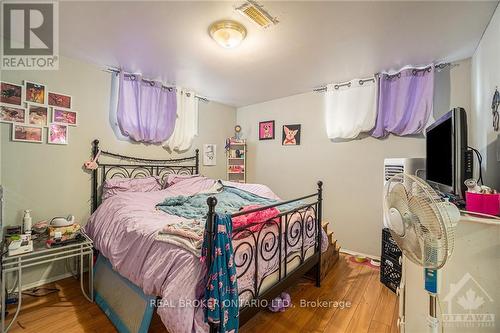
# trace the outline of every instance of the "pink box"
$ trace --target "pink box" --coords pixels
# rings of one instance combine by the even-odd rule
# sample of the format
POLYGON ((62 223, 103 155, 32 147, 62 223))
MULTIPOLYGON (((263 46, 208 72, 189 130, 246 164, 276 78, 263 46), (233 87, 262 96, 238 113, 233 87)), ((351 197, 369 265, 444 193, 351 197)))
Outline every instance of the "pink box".
POLYGON ((500 215, 500 194, 482 194, 470 192, 466 192, 466 207, 467 211, 475 212, 480 213, 492 215, 500 215))

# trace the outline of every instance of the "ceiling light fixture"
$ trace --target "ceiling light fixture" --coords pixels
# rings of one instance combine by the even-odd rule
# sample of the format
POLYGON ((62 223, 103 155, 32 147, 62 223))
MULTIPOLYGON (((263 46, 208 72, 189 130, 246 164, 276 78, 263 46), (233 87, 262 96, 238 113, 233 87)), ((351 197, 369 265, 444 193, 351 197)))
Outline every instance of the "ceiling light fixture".
POLYGON ((247 32, 246 28, 241 24, 235 21, 227 20, 224 20, 213 23, 209 28, 209 33, 212 38, 220 45, 225 48, 234 48, 239 45, 246 36, 247 32))

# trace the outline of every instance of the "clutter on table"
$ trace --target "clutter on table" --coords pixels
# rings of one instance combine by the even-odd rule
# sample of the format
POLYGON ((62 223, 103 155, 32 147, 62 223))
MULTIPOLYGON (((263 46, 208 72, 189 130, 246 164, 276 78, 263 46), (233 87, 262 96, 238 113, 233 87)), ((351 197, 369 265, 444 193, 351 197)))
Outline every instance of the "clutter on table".
POLYGON ((75 217, 71 215, 64 217, 56 217, 50 220, 42 220, 32 225, 31 209, 24 210, 22 225, 6 227, 4 237, 7 250, 9 256, 27 253, 34 251, 34 247, 44 247, 50 248, 58 246, 63 246, 84 240, 84 237, 81 233, 81 226, 75 222, 75 217), (39 245, 34 246, 34 242, 39 245))
POLYGON ((30 234, 23 234, 19 235, 14 235, 10 237, 10 241, 8 247, 8 255, 11 256, 27 253, 32 252, 33 250, 33 242, 30 234))
POLYGON ((48 227, 48 235, 49 237, 46 243, 47 247, 62 246, 76 242, 80 240, 81 236, 80 232, 81 226, 75 222, 74 216, 70 215, 66 218, 60 217, 56 217, 52 219, 48 227))

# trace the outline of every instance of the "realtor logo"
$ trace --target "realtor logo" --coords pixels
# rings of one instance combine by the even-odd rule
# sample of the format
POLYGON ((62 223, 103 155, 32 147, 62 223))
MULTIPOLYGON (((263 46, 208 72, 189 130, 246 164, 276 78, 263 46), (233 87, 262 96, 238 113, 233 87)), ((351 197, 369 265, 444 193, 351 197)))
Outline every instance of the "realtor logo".
POLYGON ((447 304, 446 310, 443 314, 443 322, 445 327, 495 327, 495 314, 488 310, 494 305, 494 301, 487 292, 474 278, 471 274, 467 273, 455 284, 451 284, 450 289, 444 300, 447 304))
POLYGON ((2 1, 2 53, 1 70, 53 70, 58 69, 58 6, 57 2, 42 2, 2 1))

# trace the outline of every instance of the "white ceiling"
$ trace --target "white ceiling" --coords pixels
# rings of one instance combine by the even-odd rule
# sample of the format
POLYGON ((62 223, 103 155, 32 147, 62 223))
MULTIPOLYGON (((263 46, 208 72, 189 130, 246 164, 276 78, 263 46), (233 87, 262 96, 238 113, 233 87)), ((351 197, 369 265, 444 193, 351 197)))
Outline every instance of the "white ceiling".
POLYGON ((384 69, 396 68, 408 64, 423 64, 440 60, 457 60, 471 56, 497 5, 497 1, 477 2, 450 1, 442 2, 262 2, 272 15, 277 15, 281 22, 268 30, 261 30, 232 9, 242 1, 228 2, 95 2, 60 2, 60 54, 105 66, 121 67, 132 72, 141 72, 147 77, 193 89, 209 99, 236 106, 242 106, 308 91, 329 82, 336 82, 369 75, 384 69), (238 48, 231 50, 220 48, 207 34, 208 25, 219 19, 236 19, 248 28, 247 38, 238 48))

